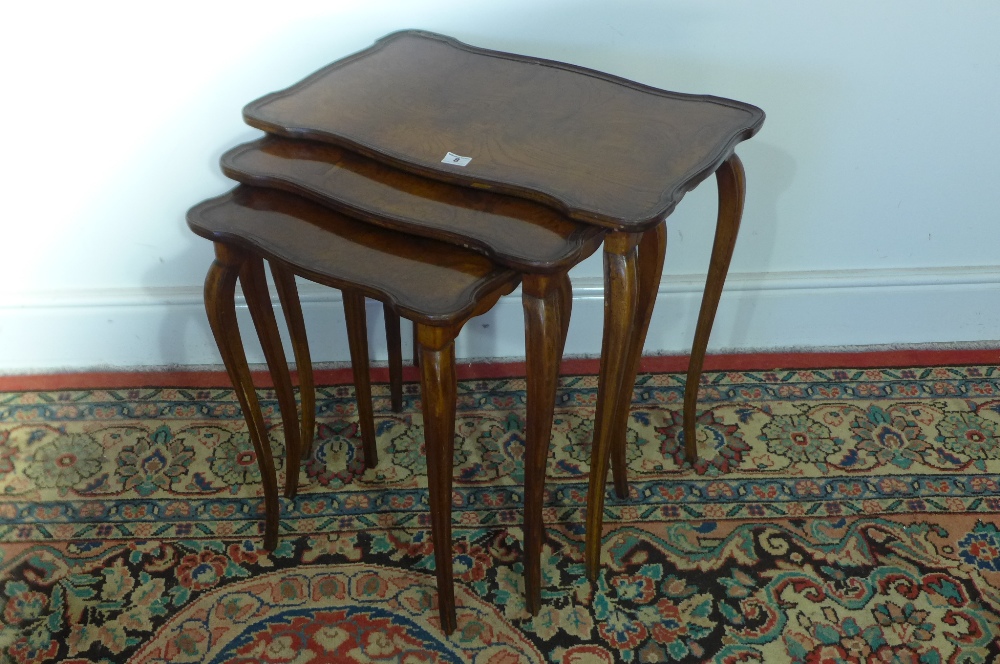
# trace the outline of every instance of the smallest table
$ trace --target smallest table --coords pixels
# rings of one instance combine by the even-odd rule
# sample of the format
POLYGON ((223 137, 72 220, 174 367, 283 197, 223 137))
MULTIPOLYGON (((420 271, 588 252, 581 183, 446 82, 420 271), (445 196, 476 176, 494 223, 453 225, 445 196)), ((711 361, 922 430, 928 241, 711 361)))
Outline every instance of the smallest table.
MULTIPOLYGON (((217 257, 206 279, 205 298, 209 321, 244 413, 261 469, 266 508, 265 549, 276 546, 279 510, 275 473, 264 425, 251 380, 236 320, 234 293, 237 279, 241 280, 279 395, 287 439, 289 487, 294 487, 301 450, 290 383, 263 274, 262 258, 270 261, 283 281, 286 271, 341 290, 363 316, 363 297, 378 299, 416 324, 421 373, 422 406, 429 481, 430 505, 441 625, 448 634, 456 628, 451 552, 451 491, 456 399, 454 339, 467 320, 490 309, 500 297, 511 292, 520 281, 517 271, 498 266, 482 255, 436 241, 400 234, 349 218, 333 210, 285 192, 242 186, 225 195, 202 203, 188 212, 188 223, 194 232, 215 242, 217 257)), ((525 568, 537 571, 526 576, 529 605, 540 598, 538 563, 542 525, 541 491, 530 492, 525 505, 525 568)), ((565 337, 558 306, 548 320, 525 322, 530 335, 534 328, 536 343, 560 350, 565 337)), ((528 396, 528 418, 534 422, 551 416, 555 394, 554 385, 548 391, 536 390, 528 396)), ((543 436, 528 434, 525 455, 549 448, 548 426, 543 436)), ((526 469, 526 483, 540 486, 544 481, 544 463, 539 471, 526 469)), ((373 460, 375 449, 365 449, 366 465, 373 460)), ((557 367, 559 352, 553 352, 550 359, 557 367)), ((302 317, 296 305, 292 317, 302 317)))

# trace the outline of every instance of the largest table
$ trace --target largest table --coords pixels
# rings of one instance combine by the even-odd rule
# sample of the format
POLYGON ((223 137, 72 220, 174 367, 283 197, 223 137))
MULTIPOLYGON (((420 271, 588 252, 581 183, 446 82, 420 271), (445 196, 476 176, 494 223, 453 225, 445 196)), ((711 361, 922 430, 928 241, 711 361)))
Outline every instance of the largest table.
POLYGON ((615 487, 620 496, 627 492, 623 440, 634 381, 659 284, 666 245, 664 221, 686 192, 714 173, 718 182, 719 202, 715 239, 685 386, 684 441, 687 459, 697 458, 695 430, 698 385, 707 344, 741 220, 745 189, 744 170, 733 149, 760 129, 765 114, 755 106, 722 98, 669 92, 574 65, 476 48, 437 34, 405 30, 384 37, 368 49, 329 65, 293 86, 257 100, 243 109, 247 123, 271 133, 332 143, 425 177, 530 199, 551 206, 575 220, 608 229, 604 244, 605 312, 587 513, 586 563, 591 579, 598 571, 606 478, 613 449, 615 487))

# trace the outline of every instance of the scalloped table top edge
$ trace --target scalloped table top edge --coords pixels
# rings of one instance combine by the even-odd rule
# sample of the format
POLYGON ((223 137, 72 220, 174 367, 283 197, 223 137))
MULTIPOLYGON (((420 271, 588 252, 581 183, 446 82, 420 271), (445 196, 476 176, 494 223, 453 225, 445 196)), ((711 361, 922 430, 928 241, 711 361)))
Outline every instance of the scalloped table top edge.
POLYGON ((711 174, 732 154, 737 144, 755 135, 764 121, 764 111, 752 105, 719 97, 671 92, 572 64, 474 47, 445 36, 415 29, 391 33, 363 50, 328 65, 286 89, 266 95, 244 107, 244 118, 249 125, 277 135, 329 142, 426 177, 527 198, 552 206, 575 220, 616 230, 644 231, 664 219, 686 193, 711 174), (447 153, 472 157, 463 167, 443 162, 447 153))

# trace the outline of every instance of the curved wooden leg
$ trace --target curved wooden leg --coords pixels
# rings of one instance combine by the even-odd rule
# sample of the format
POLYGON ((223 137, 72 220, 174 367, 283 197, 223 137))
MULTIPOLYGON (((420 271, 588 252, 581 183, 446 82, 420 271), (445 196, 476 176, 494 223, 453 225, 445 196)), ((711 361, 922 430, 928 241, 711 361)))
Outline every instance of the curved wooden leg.
POLYGON ((527 386, 527 413, 525 465, 524 540, 527 609, 536 616, 541 606, 541 580, 540 559, 544 535, 544 525, 542 515, 547 458, 550 445, 554 405, 559 372, 561 349, 565 338, 562 317, 563 294, 559 278, 542 275, 525 275, 522 284, 522 301, 525 319, 527 386))
POLYGON ((615 438, 616 404, 624 387, 623 382, 627 364, 627 349, 637 304, 637 245, 641 234, 625 233, 612 233, 607 236, 604 245, 604 270, 605 274, 604 325, 598 392, 587 506, 586 539, 585 559, 588 578, 596 579, 600 562, 600 549, 603 523, 604 489, 607 475, 611 446, 615 438))
POLYGON ((564 272, 556 277, 558 290, 560 312, 559 313, 561 332, 558 354, 561 360, 563 355, 571 317, 573 300, 572 285, 568 273, 564 272))
POLYGON ((698 388, 708 342, 739 230, 745 195, 745 173, 740 159, 734 153, 716 172, 718 188, 719 206, 716 231, 706 285, 699 314, 685 386, 684 403, 684 420, 685 454, 687 461, 693 464, 697 459, 696 425, 698 388))
POLYGON ((638 304, 636 308, 628 344, 626 362, 627 371, 624 375, 615 415, 614 438, 611 445, 611 464, 616 495, 623 499, 628 497, 626 441, 633 388, 638 370, 643 348, 658 290, 665 256, 667 236, 665 224, 661 223, 642 234, 638 248, 637 271, 638 304))
POLYGON ((316 415, 314 379, 305 325, 298 293, 293 274, 276 263, 270 263, 272 274, 291 339, 298 376, 301 410, 301 446, 300 459, 310 457, 315 434, 315 419, 316 415))
POLYGON ((263 486, 265 511, 264 549, 272 551, 277 547, 278 525, 280 513, 276 476, 267 434, 244 351, 236 316, 235 301, 235 287, 242 265, 246 258, 244 253, 235 248, 215 243, 216 258, 206 277, 204 294, 207 316, 220 353, 246 420, 249 434, 256 453, 263 486))
POLYGON ((365 302, 364 296, 355 292, 343 291, 343 299, 357 403, 365 468, 374 468, 378 461, 371 395, 365 302))
POLYGON ((384 321, 388 354, 388 361, 391 409, 395 412, 402 412, 402 353, 401 348, 400 317, 398 313, 387 304, 383 304, 384 321))
POLYGON ((451 506, 457 387, 454 342, 458 329, 433 327, 417 324, 419 358, 421 371, 422 406, 428 475, 429 499, 439 601, 439 613, 443 631, 449 635, 455 630, 457 622, 452 570, 451 506))
POLYGON ((285 495, 290 498, 295 496, 297 486, 301 447, 298 418, 293 388, 287 362, 278 330, 264 273, 263 260, 257 256, 250 256, 243 264, 240 275, 244 293, 267 363, 279 404, 286 445, 286 472, 285 495))
POLYGON ((417 327, 414 322, 412 330, 413 346, 413 366, 419 367, 418 337, 417 327))

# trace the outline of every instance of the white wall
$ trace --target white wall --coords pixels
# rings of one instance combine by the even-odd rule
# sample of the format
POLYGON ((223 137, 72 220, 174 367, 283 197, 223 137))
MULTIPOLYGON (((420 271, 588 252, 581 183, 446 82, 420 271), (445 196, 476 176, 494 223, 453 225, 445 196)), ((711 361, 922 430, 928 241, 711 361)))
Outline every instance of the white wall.
MULTIPOLYGON (((1000 139, 995 120, 1000 101, 1000 7, 998 3, 816 0, 594 2, 521 0, 382 2, 200 0, 167 2, 20 3, 5 11, 0 49, 4 87, 0 113, 0 180, 3 184, 3 257, 0 261, 0 372, 218 362, 201 307, 201 283, 212 256, 209 244, 187 231, 183 217, 188 206, 229 187, 215 165, 223 150, 259 134, 241 124, 241 106, 397 29, 413 27, 446 33, 470 44, 566 61, 677 91, 723 95, 756 104, 769 114, 761 133, 738 150, 748 171, 748 195, 743 227, 711 344, 713 350, 1000 340, 1000 267, 995 186, 1000 139)), ((647 352, 684 352, 690 341, 714 226, 715 188, 710 180, 687 197, 670 220, 667 265, 647 352)), ((520 304, 514 296, 469 330, 459 349, 466 356, 523 356, 520 304)), ((573 271, 577 297, 568 354, 599 352, 601 266, 597 256, 573 271)), ((317 360, 347 359, 338 297, 321 289, 304 289, 317 360)), ((372 341, 379 345, 377 308, 372 308, 372 341)))

